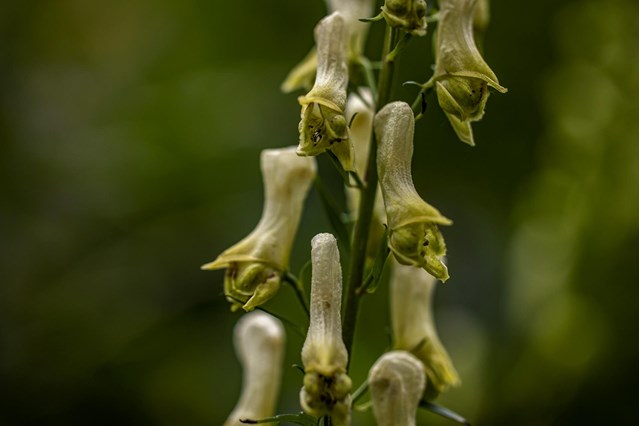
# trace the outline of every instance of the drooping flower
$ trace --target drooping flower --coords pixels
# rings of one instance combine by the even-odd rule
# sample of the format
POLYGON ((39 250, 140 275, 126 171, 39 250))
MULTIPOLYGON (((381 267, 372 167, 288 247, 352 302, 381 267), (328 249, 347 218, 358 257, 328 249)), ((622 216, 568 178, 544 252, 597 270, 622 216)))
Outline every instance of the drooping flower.
POLYGON ((346 373, 348 354, 342 339, 341 317, 342 277, 337 241, 333 235, 326 233, 315 235, 311 243, 312 278, 310 304, 310 322, 307 336, 302 349, 301 356, 305 371, 304 384, 300 394, 300 402, 305 412, 316 417, 330 415, 335 426, 349 425, 351 380, 346 373))
POLYGON ((353 148, 349 139, 349 131, 347 122, 344 116, 347 92, 348 74, 344 51, 344 20, 337 11, 320 21, 315 30, 315 34, 318 59, 317 73, 314 86, 306 95, 298 98, 301 108, 301 120, 299 124, 300 141, 298 148, 298 155, 305 156, 314 156, 329 150, 333 152, 340 161, 344 169, 348 171, 354 171, 354 157, 353 148))
POLYGON ((373 412, 378 426, 416 426, 416 412, 425 388, 425 377, 422 364, 416 357, 405 351, 392 351, 381 356, 372 367, 368 376, 368 381, 372 399, 373 412))
POLYGON ((240 419, 260 419, 274 415, 280 386, 282 371, 282 365, 285 343, 285 333, 281 322, 268 314, 259 311, 255 311, 245 315, 239 320, 234 329, 234 343, 237 355, 242 365, 243 371, 243 379, 241 396, 236 406, 223 426, 242 426, 240 419))
MULTIPOLYGON (((343 18, 345 23, 345 45, 347 62, 353 63, 359 60, 362 55, 369 27, 369 24, 358 21, 361 18, 367 18, 371 16, 373 8, 373 2, 370 0, 326 0, 328 15, 338 11, 343 18)), ((296 90, 302 88, 309 90, 313 85, 317 64, 317 55, 315 46, 306 56, 289 74, 281 86, 283 92, 288 93, 296 90)))
POLYGON ((476 10, 477 0, 440 0, 440 7, 438 29, 436 37, 436 59, 435 72, 432 80, 435 84, 439 104, 444 111, 457 135, 464 142, 474 146, 471 122, 480 120, 483 116, 489 93, 489 86, 503 94, 508 90, 500 85, 496 76, 484 60, 478 49, 474 40, 474 19, 476 10))
POLYGON ((235 245, 225 251, 214 261, 201 267, 208 270, 226 268, 224 291, 234 310, 241 306, 248 312, 273 297, 279 288, 282 275, 287 270, 291 249, 300 219, 305 199, 316 172, 316 159, 299 157, 294 146, 288 148, 263 150, 261 154, 261 166, 264 183, 265 200, 261 219, 255 229, 245 238, 235 245))
POLYGON ((411 160, 413 152, 414 116, 410 106, 402 101, 388 104, 377 113, 374 120, 374 128, 378 144, 377 163, 380 182, 389 228, 389 247, 400 264, 421 267, 444 283, 449 277, 447 269, 440 259, 446 254, 446 245, 437 225, 449 225, 453 223, 419 196, 414 186, 411 174, 411 160))
POLYGON ((383 15, 388 24, 393 27, 399 27, 412 34, 418 36, 422 36, 426 35, 427 23, 426 15, 427 7, 425 0, 385 0, 382 10, 383 15))
POLYGON ((427 397, 433 397, 459 383, 459 377, 446 350, 443 346, 438 336, 434 321, 432 303, 433 292, 436 286, 436 282, 434 278, 423 270, 410 266, 406 266, 393 262, 390 287, 391 319, 395 349, 410 351, 422 362, 427 378, 427 397))

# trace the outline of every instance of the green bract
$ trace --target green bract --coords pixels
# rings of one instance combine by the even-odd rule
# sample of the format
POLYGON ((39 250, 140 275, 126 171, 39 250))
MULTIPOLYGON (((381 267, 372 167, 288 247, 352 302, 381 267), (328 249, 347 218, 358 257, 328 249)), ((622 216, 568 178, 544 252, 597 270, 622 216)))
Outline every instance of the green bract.
POLYGON ((288 267, 290 252, 300 219, 305 198, 316 172, 316 166, 314 158, 302 158, 297 155, 295 146, 290 148, 263 150, 261 156, 261 165, 264 183, 265 198, 262 216, 256 228, 244 239, 224 252, 214 261, 203 266, 202 269, 217 269, 226 268, 224 291, 234 310, 241 306, 248 312, 270 299, 279 289, 281 278, 288 267))
POLYGON ((425 0, 385 0, 382 10, 383 15, 390 26, 401 28, 410 33, 417 36, 425 36, 427 27, 426 13, 427 9, 425 0))
POLYGON ((449 278, 447 269, 441 259, 446 253, 445 243, 437 225, 451 225, 451 221, 440 214, 438 210, 423 200, 416 192, 411 175, 411 160, 413 152, 414 116, 410 106, 403 102, 394 102, 387 105, 378 112, 374 120, 374 127, 378 145, 377 166, 389 229, 389 247, 398 261, 403 264, 421 267, 443 282, 449 278))
POLYGON ((477 0, 440 0, 440 17, 436 39, 436 62, 435 73, 431 81, 435 85, 439 104, 444 111, 457 135, 464 142, 474 146, 471 122, 480 120, 484 113, 485 107, 489 94, 489 86, 504 94, 508 90, 500 85, 496 76, 484 60, 478 50, 474 40, 474 19, 477 0))

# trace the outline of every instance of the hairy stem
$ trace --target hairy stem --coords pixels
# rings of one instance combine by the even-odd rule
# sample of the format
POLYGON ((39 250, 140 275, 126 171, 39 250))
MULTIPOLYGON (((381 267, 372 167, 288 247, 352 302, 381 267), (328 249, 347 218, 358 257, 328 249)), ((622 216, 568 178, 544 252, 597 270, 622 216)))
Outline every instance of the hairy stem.
MULTIPOLYGON (((367 168, 365 178, 366 186, 362 192, 360 202, 357 220, 355 226, 352 244, 352 254, 349 269, 347 292, 345 298, 345 305, 343 325, 343 339, 349 355, 351 355, 357 320, 360 298, 357 292, 363 281, 367 248, 378 182, 376 160, 377 148, 372 131, 367 168)), ((376 104, 376 111, 381 108, 389 101, 393 81, 395 56, 389 56, 395 43, 398 32, 387 25, 385 35, 382 58, 383 63, 378 82, 378 96, 376 104)))

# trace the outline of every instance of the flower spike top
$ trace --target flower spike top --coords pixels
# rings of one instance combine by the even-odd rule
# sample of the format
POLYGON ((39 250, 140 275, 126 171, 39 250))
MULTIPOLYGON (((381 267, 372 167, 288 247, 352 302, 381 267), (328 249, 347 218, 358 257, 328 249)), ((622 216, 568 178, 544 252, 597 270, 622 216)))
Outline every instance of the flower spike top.
POLYGON ((349 139, 349 131, 347 122, 344 115, 347 91, 348 77, 348 70, 345 60, 344 37, 344 20, 337 11, 320 21, 315 30, 318 65, 315 83, 312 89, 304 96, 297 98, 301 106, 301 120, 299 124, 300 142, 298 148, 298 155, 305 156, 314 156, 328 150, 332 151, 340 161, 344 169, 348 171, 354 171, 354 157, 353 148, 349 139))
POLYGON ((304 384, 300 394, 300 402, 305 412, 315 416, 330 415, 334 425, 348 425, 350 416, 350 400, 351 380, 346 374, 348 359, 347 351, 342 339, 341 315, 342 277, 337 241, 333 235, 326 233, 315 235, 311 243, 312 280, 311 289, 310 322, 307 336, 302 349, 301 356, 305 371, 304 384))
POLYGON ((416 191, 411 175, 411 160, 413 152, 414 116, 410 106, 404 102, 389 103, 377 113, 374 120, 374 128, 378 144, 377 162, 380 181, 389 227, 389 247, 400 264, 421 267, 434 276, 444 282, 449 278, 448 271, 441 259, 446 253, 445 241, 436 225, 451 225, 452 221, 441 215, 439 211, 423 200, 416 191))
POLYGON ((374 416, 378 426, 416 426, 416 412, 425 388, 425 377, 421 363, 416 357, 405 351, 392 351, 383 355, 378 359, 369 372, 368 381, 372 398, 374 416))
POLYGON ((237 354, 243 368, 243 383, 241 396, 236 406, 223 426, 242 426, 240 419, 258 419, 273 416, 275 409, 280 386, 285 340, 285 333, 281 322, 268 314, 259 311, 255 311, 241 317, 234 329, 234 342, 237 354))
POLYGON ((477 0, 440 0, 440 17, 436 40, 436 59, 435 72, 432 80, 435 84, 439 104, 446 114, 455 132, 462 141, 471 145, 475 145, 470 122, 478 121, 482 118, 489 93, 488 87, 492 87, 502 94, 508 90, 500 85, 496 76, 484 60, 478 49, 474 40, 474 22, 477 0))
POLYGON ((432 298, 436 283, 434 278, 420 269, 413 267, 401 265, 393 262, 390 288, 391 318, 394 340, 394 348, 412 352, 422 363, 427 377, 427 397, 433 397, 453 386, 459 384, 459 378, 448 354, 438 337, 434 321, 432 309, 432 298))
MULTIPOLYGON (((330 14, 338 12, 342 15, 345 25, 345 37, 347 61, 350 63, 360 60, 364 47, 369 27, 369 24, 359 21, 360 18, 366 18, 371 16, 373 9, 373 2, 370 0, 326 0, 327 8, 330 14)), ((301 88, 309 90, 312 87, 318 61, 316 49, 314 47, 301 62, 295 67, 291 71, 281 86, 281 90, 287 94, 301 88)))
POLYGON ((382 10, 383 16, 390 26, 395 27, 399 27, 416 36, 422 36, 426 35, 427 23, 426 15, 427 7, 425 0, 385 0, 382 10))
POLYGON ((235 245, 225 251, 214 261, 201 267, 209 270, 227 268, 224 290, 228 299, 232 304, 232 310, 242 306, 247 312, 271 298, 278 290, 283 273, 288 267, 290 252, 300 219, 305 199, 316 172, 316 159, 299 157, 294 146, 288 148, 263 150, 261 154, 261 166, 264 183, 265 200, 261 219, 255 229, 245 238, 235 245))

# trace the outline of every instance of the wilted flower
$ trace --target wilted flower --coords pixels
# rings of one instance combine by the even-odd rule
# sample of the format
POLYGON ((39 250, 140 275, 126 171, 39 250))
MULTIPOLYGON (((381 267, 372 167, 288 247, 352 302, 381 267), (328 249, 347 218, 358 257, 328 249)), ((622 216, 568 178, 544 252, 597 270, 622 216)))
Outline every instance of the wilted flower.
POLYGON ((436 61, 435 72, 432 80, 435 84, 439 104, 446 114, 459 138, 470 145, 474 145, 473 135, 470 123, 481 119, 484 113, 485 107, 489 94, 489 86, 503 94, 508 90, 500 85, 496 76, 484 60, 478 50, 474 40, 474 22, 477 0, 440 0, 441 7, 436 42, 436 61))
MULTIPOLYGON (((373 2, 370 0, 326 0, 329 15, 338 11, 343 18, 345 25, 345 43, 347 62, 354 62, 360 59, 363 49, 369 27, 369 24, 358 21, 362 18, 370 17, 373 9, 373 2)), ((315 46, 307 55, 289 74, 281 86, 283 92, 288 93, 301 88, 310 89, 313 84, 317 65, 317 55, 315 46)))
POLYGON ((411 160, 413 152, 414 116, 410 106, 402 101, 388 104, 377 113, 374 120, 374 128, 378 144, 377 165, 389 229, 389 246, 398 261, 403 264, 421 267, 443 282, 449 278, 448 271, 440 258, 446 254, 445 243, 437 225, 450 225, 452 221, 441 215, 439 211, 424 201, 416 192, 411 175, 411 160))
POLYGON ((223 426, 242 426, 240 419, 260 419, 274 415, 280 386, 285 339, 285 333, 280 321, 265 313, 257 311, 245 315, 239 320, 234 329, 234 342, 237 354, 243 368, 243 382, 241 396, 236 406, 223 426))
POLYGON ((426 33, 427 25, 426 14, 427 8, 425 0, 385 0, 382 10, 383 15, 390 26, 395 27, 399 27, 412 34, 418 36, 424 36, 426 33))
POLYGON ((416 412, 425 388, 425 377, 422 364, 416 357, 405 351, 392 351, 381 356, 372 367, 369 373, 368 380, 373 406, 373 410, 378 426, 416 426, 416 412))
POLYGON ((342 275, 336 238, 326 232, 313 237, 311 244, 312 279, 310 305, 310 323, 306 339, 303 346, 301 356, 305 371, 304 384, 300 394, 300 401, 304 411, 317 417, 330 414, 334 425, 348 425, 350 416, 350 400, 351 380, 346 373, 348 354, 342 339, 341 317, 342 275))
POLYGON ((315 83, 310 92, 297 99, 302 107, 301 114, 301 120, 299 124, 300 142, 298 149, 298 155, 307 156, 317 155, 327 150, 331 150, 337 157, 346 171, 354 171, 354 159, 353 148, 349 139, 349 129, 344 115, 346 99, 348 78, 348 71, 344 56, 344 19, 336 12, 331 15, 322 19, 315 29, 315 34, 318 57, 318 65, 315 83))
POLYGON ((225 294, 232 305, 232 309, 236 309, 244 303, 243 307, 247 312, 271 298, 279 289, 281 277, 288 267, 290 252, 300 219, 305 198, 316 172, 316 159, 298 157, 295 146, 288 148, 263 150, 261 154, 261 166, 264 183, 265 198, 262 216, 256 228, 244 239, 224 252, 214 261, 203 266, 202 269, 216 269, 227 268, 224 288, 225 294))
POLYGON ((391 312, 391 322, 394 339, 394 348, 412 352, 422 362, 427 378, 427 396, 432 397, 459 383, 459 378, 449 356, 438 337, 434 321, 432 307, 432 297, 436 284, 435 279, 424 271, 418 268, 393 263, 390 290, 391 312))

